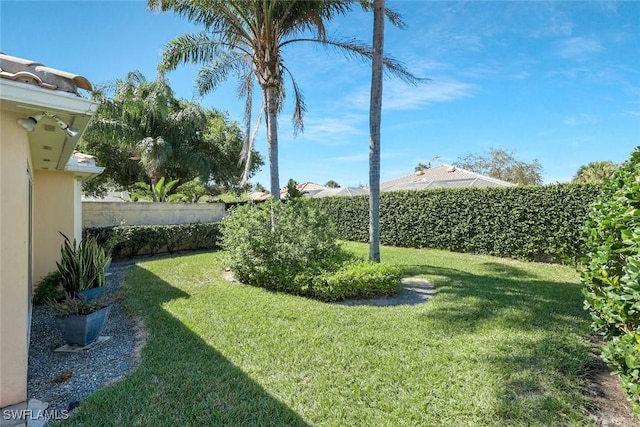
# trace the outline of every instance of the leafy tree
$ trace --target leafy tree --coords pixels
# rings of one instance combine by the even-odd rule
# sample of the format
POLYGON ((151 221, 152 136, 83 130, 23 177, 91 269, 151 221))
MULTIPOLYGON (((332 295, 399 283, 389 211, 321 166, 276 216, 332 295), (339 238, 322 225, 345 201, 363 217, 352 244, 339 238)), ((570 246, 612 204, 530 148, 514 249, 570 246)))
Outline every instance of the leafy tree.
POLYGON ((527 185, 542 184, 542 167, 536 158, 530 164, 516 159, 513 152, 500 149, 490 148, 487 155, 470 154, 458 159, 455 165, 467 170, 498 179, 516 184, 527 185))
POLYGON ((267 189, 260 183, 256 183, 253 187, 254 191, 259 192, 267 192, 267 189))
POLYGON ((170 195, 167 199, 167 201, 172 202, 197 203, 202 196, 206 194, 206 189, 205 185, 201 182, 199 178, 194 179, 182 184, 176 188, 175 193, 170 195))
POLYGON ((423 171, 426 169, 427 169, 431 168, 431 164, 432 163, 428 162, 425 164, 420 162, 415 168, 415 172, 423 171))
POLYGON ((297 188, 297 182, 293 179, 289 179, 288 183, 287 184, 287 199, 290 200, 298 199, 303 197, 304 193, 297 188))
POLYGON ((585 165, 581 166, 573 178, 572 182, 577 183, 602 183, 611 177, 618 169, 618 165, 610 161, 595 161, 585 165))
POLYGON ((139 182, 135 183, 131 196, 131 200, 135 202, 141 199, 150 200, 154 202, 167 202, 170 193, 173 188, 178 182, 180 180, 175 180, 165 183, 165 178, 161 176, 156 183, 150 185, 145 182, 139 182))
MULTIPOLYGON (((186 182, 198 177, 205 183, 212 179, 224 186, 236 185, 242 172, 237 160, 242 149, 242 134, 238 126, 217 110, 205 110, 193 103, 176 99, 163 77, 149 83, 139 72, 129 73, 126 80, 118 80, 96 91, 94 97, 101 101, 101 106, 79 145, 81 150, 85 150, 97 156, 101 165, 106 167, 105 172, 95 179, 87 182, 83 188, 86 193, 100 195, 110 189, 125 189, 137 182, 148 179, 153 183, 161 176, 186 182)), ((250 174, 255 173, 264 162, 257 152, 252 151, 253 164, 250 174)))
POLYGON ((172 164, 187 165, 195 173, 206 180, 212 169, 212 163, 198 151, 191 149, 193 141, 199 138, 198 131, 204 128, 207 122, 204 110, 197 104, 176 99, 166 79, 161 75, 154 81, 149 81, 138 71, 127 74, 126 80, 117 80, 112 84, 97 90, 94 95, 101 103, 98 112, 88 128, 87 140, 98 139, 116 141, 130 160, 137 160, 154 186, 172 164))
POLYGON ((340 187, 339 183, 334 180, 329 180, 325 185, 326 187, 333 188, 340 188, 340 187))
MULTIPOLYGON (((200 93, 204 94, 214 89, 232 73, 239 78, 240 94, 247 99, 246 119, 250 117, 250 102, 253 78, 261 88, 265 112, 270 174, 270 189, 275 200, 279 199, 278 140, 278 115, 281 110, 285 93, 285 74, 291 78, 294 95, 294 106, 293 121, 295 131, 303 131, 303 114, 306 109, 300 89, 284 61, 283 49, 288 45, 304 41, 317 43, 336 48, 352 56, 371 58, 373 53, 369 46, 353 40, 338 40, 327 38, 325 24, 335 16, 347 13, 355 3, 365 4, 369 2, 338 1, 274 0, 247 0, 239 2, 223 0, 210 0, 206 2, 194 2, 190 0, 148 0, 149 8, 165 11, 171 10, 193 22, 204 26, 205 30, 197 34, 183 35, 169 42, 160 65, 160 70, 173 70, 180 63, 203 63, 207 67, 200 71, 197 83, 200 93)), ((388 57, 385 61, 388 70, 406 79, 414 78, 398 63, 388 57)))

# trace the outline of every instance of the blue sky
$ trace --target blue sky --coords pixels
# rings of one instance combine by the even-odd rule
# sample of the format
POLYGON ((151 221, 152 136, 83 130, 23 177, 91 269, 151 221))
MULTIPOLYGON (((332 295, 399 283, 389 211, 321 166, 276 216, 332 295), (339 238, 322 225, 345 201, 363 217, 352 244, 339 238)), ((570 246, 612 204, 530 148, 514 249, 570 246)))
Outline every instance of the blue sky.
MULTIPOLYGON (((432 80, 415 88, 395 79, 385 79, 383 109, 381 176, 383 181, 412 173, 416 165, 436 157, 448 164, 469 153, 483 154, 491 147, 513 150, 517 159, 529 162, 536 158, 542 164, 545 183, 569 181, 580 165, 599 160, 625 161, 640 141, 640 1, 614 2, 466 2, 388 1, 388 6, 402 13, 409 28, 402 31, 387 25, 385 49, 415 74, 432 80)), ((87 77, 95 85, 126 76, 128 71, 139 70, 152 80, 164 46, 177 35, 197 31, 197 27, 169 13, 148 12, 144 1, 28 2, 0 1, 0 51, 87 77)), ((280 118, 280 176, 283 186, 289 178, 324 183, 332 178, 344 186, 368 183, 368 119, 370 72, 368 64, 343 58, 340 54, 307 44, 285 50, 285 60, 304 92, 308 110, 305 119, 305 132, 294 138, 290 119, 293 108, 287 104, 280 118)), ((241 121, 243 103, 236 98, 234 81, 201 98, 194 93, 193 85, 198 67, 189 64, 169 74, 176 95, 228 112, 233 120, 241 121)), ((332 22, 329 33, 370 42, 372 16, 359 11, 332 22)), ((251 181, 268 185, 268 170, 266 166, 251 181)), ((262 131, 255 147, 266 157, 266 141, 262 131)))

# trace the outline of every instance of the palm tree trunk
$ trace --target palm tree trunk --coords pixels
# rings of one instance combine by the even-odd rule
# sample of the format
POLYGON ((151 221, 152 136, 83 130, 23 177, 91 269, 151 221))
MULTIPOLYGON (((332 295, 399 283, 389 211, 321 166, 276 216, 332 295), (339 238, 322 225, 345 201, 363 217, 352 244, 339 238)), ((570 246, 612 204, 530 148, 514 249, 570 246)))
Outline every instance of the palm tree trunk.
POLYGON ((369 184, 370 188, 369 203, 370 216, 369 227, 369 260, 380 263, 380 217, 379 213, 380 207, 380 135, 381 121, 383 62, 384 30, 384 20, 385 0, 374 0, 373 10, 374 14, 372 71, 370 108, 370 135, 369 158, 369 184))
POLYGON ((267 128, 268 150, 270 174, 270 189, 273 200, 280 200, 280 195, 278 157, 278 133, 277 129, 278 101, 277 86, 268 86, 263 89, 265 99, 267 128))

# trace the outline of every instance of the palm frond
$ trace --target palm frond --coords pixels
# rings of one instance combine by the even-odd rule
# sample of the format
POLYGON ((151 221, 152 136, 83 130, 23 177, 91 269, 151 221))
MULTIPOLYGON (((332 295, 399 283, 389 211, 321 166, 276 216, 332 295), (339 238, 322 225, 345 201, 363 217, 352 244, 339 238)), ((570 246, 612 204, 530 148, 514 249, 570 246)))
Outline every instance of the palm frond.
POLYGON ((297 83, 293 77, 289 69, 284 66, 283 65, 283 69, 289 74, 292 84, 294 91, 294 111, 292 119, 294 132, 294 136, 298 134, 298 132, 303 132, 304 130, 303 116, 307 109, 305 104, 303 95, 297 83))
MULTIPOLYGON (((310 38, 300 38, 296 39, 290 39, 280 44, 283 46, 296 42, 304 41, 316 43, 328 48, 334 48, 348 58, 354 58, 364 60, 370 60, 373 56, 373 51, 372 47, 356 39, 352 38, 344 39, 340 40, 336 39, 327 39, 323 40, 310 38)), ((383 60, 385 68, 385 72, 391 74, 412 85, 428 82, 431 79, 418 77, 409 72, 401 62, 390 56, 385 56, 383 60)))

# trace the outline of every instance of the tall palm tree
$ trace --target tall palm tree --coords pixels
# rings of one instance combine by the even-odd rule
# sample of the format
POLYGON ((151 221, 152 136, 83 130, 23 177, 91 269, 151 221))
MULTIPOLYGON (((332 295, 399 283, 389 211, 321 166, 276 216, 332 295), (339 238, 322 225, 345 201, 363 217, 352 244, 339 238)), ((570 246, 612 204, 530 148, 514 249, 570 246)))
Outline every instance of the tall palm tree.
POLYGON ((385 0, 373 0, 373 7, 374 22, 373 29, 373 49, 370 103, 370 135, 369 158, 369 206, 370 210, 369 233, 369 260, 380 263, 380 217, 379 213, 380 205, 379 201, 380 195, 380 137, 383 82, 383 60, 384 38, 384 20, 385 0))
POLYGON ((171 162, 187 165, 204 179, 208 179, 213 166, 207 159, 190 149, 190 141, 198 137, 197 130, 205 128, 207 119, 204 110, 194 103, 177 100, 163 75, 154 81, 148 81, 139 71, 128 73, 126 80, 118 80, 95 93, 94 96, 100 100, 101 104, 95 118, 90 124, 89 133, 98 132, 103 137, 112 138, 131 153, 131 160, 138 160, 154 187, 171 162))
MULTIPOLYGON (((240 93, 250 97, 251 78, 256 80, 261 89, 265 111, 270 175, 270 188, 273 199, 279 199, 278 141, 278 115, 281 110, 285 93, 284 76, 289 75, 294 93, 294 110, 293 114, 294 132, 303 130, 303 115, 306 109, 301 91, 284 61, 283 50, 288 45, 304 41, 324 44, 360 57, 371 58, 373 53, 370 47, 355 40, 337 40, 327 38, 324 24, 334 17, 348 12, 353 4, 360 2, 333 0, 245 0, 241 1, 215 0, 196 2, 189 0, 147 0, 150 8, 165 11, 171 10, 195 23, 203 25, 205 29, 201 33, 184 35, 169 42, 160 65, 160 70, 173 70, 180 63, 204 63, 205 69, 199 73, 198 85, 202 95, 212 89, 234 73, 240 80, 240 93)), ((385 64, 390 71, 409 81, 415 78, 393 59, 385 58, 385 64)))

